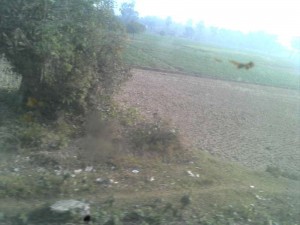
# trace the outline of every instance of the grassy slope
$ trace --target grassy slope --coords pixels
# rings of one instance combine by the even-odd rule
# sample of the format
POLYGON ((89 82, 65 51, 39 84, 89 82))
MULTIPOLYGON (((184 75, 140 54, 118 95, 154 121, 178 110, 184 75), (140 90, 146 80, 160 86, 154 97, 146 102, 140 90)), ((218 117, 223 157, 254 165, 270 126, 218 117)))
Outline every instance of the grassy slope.
MULTIPOLYGON (((71 198, 88 200, 92 202, 92 215, 96 217, 103 213, 110 215, 115 214, 122 217, 129 212, 135 212, 138 206, 140 215, 147 215, 152 218, 159 217, 160 224, 168 224, 173 220, 179 222, 177 224, 199 224, 199 221, 206 221, 202 224, 227 224, 231 221, 239 221, 243 224, 267 224, 272 220, 281 224, 295 224, 299 217, 297 210, 300 206, 299 202, 300 192, 294 187, 299 186, 299 182, 274 177, 269 174, 252 172, 239 166, 218 161, 210 156, 200 153, 192 163, 163 164, 155 160, 132 158, 123 159, 117 170, 113 171, 105 166, 96 168, 98 172, 92 173, 82 173, 73 178, 68 178, 59 183, 59 176, 55 176, 53 171, 36 174, 34 166, 17 177, 15 175, 9 178, 1 176, 1 179, 6 178, 6 184, 15 187, 19 186, 19 190, 11 190, 14 194, 27 191, 27 196, 20 197, 16 203, 13 196, 6 198, 1 197, 0 211, 7 215, 13 214, 22 215, 27 211, 40 216, 35 210, 47 203, 52 203, 57 199, 66 199, 71 198), (118 184, 113 184, 109 187, 97 184, 94 180, 99 177, 108 177, 118 182, 118 184), (185 195, 190 195, 191 203, 183 209, 180 199, 185 195), (168 207, 179 213, 170 217, 167 212, 163 212, 168 207), (107 207, 106 203, 113 196, 115 201, 112 207, 107 207), (200 177, 192 177, 187 174, 188 169, 200 177), (134 168, 138 168, 140 174, 134 174, 130 171, 134 168), (152 176, 156 179, 151 182, 147 181, 148 176, 152 176), (34 179, 46 183, 33 183, 34 179), (35 192, 40 189, 45 191, 35 192), (28 178, 29 174, 34 178, 28 178)), ((137 217, 132 219, 133 224, 139 224, 137 217)), ((105 221, 102 217, 97 221, 105 221)))
POLYGON ((299 64, 290 62, 282 58, 268 56, 264 55, 254 54, 253 52, 239 51, 221 48, 205 45, 185 39, 176 38, 167 36, 158 36, 146 34, 138 35, 130 41, 126 49, 124 57, 129 65, 174 71, 178 71, 192 74, 198 76, 202 76, 230 80, 282 87, 291 88, 299 88, 299 64), (249 70, 238 69, 232 64, 228 60, 234 60, 239 62, 246 63, 250 61, 254 62, 255 67, 249 70))

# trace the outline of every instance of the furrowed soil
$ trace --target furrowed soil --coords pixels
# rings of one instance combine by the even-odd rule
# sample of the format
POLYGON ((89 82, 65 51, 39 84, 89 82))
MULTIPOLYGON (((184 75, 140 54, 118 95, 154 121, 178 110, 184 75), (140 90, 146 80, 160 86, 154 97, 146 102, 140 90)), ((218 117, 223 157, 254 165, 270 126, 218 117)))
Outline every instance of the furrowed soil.
POLYGON ((265 170, 268 165, 278 167, 284 171, 300 174, 300 98, 299 91, 272 87, 202 78, 164 72, 134 69, 133 76, 126 84, 116 98, 125 107, 136 107, 147 118, 151 119, 155 113, 177 127, 187 147, 206 151, 223 159, 236 162, 254 169, 265 170))

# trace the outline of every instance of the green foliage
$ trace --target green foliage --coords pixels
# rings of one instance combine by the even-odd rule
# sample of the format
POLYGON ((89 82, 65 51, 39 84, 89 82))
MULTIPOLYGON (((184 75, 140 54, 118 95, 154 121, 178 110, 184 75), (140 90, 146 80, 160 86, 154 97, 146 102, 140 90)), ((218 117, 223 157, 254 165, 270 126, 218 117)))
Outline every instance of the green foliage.
POLYGON ((144 25, 140 23, 133 21, 130 22, 126 25, 126 29, 128 33, 130 33, 134 35, 134 34, 144 32, 146 29, 144 25))
POLYGON ((32 150, 57 150, 61 148, 66 147, 69 141, 70 136, 77 130, 70 125, 64 121, 60 121, 62 122, 55 125, 50 126, 45 124, 41 124, 37 122, 26 122, 26 124, 22 126, 18 127, 17 137, 20 141, 22 148, 28 148, 32 150))
POLYGON ((120 10, 121 14, 121 19, 125 24, 135 21, 139 20, 138 19, 138 12, 134 10, 135 5, 133 2, 131 3, 124 2, 126 3, 122 3, 120 10))
POLYGON ((123 69, 120 56, 123 40, 123 28, 113 13, 113 2, 108 0, 76 0, 72 1, 64 0, 60 1, 52 0, 26 0, 22 1, 14 0, 2 0, 0 14, 0 52, 5 54, 12 63, 16 71, 22 75, 21 92, 24 105, 30 96, 45 104, 39 108, 43 116, 53 118, 57 109, 71 111, 75 114, 83 114, 90 109, 95 107, 104 96, 109 96, 128 73, 123 69))
POLYGON ((133 3, 126 3, 126 2, 122 4, 120 9, 121 15, 121 20, 124 24, 126 28, 126 31, 131 34, 134 35, 134 34, 144 32, 146 29, 146 27, 142 24, 138 22, 139 18, 138 12, 135 11, 135 4, 133 3))
POLYGON ((32 176, 3 176, 5 175, 0 176, 0 197, 3 198, 13 197, 14 198, 27 198, 37 196, 45 196, 58 194, 63 181, 63 179, 52 174, 44 173, 46 174, 33 174, 32 172, 32 176))

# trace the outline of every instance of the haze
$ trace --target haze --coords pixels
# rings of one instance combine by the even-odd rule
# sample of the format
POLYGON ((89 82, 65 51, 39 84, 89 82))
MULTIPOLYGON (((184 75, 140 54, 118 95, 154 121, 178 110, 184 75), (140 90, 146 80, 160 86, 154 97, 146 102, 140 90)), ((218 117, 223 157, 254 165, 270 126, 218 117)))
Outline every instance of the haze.
MULTIPOLYGON (((191 20, 195 23, 203 21, 206 25, 235 30, 239 30, 246 33, 253 31, 264 31, 269 33, 278 35, 279 41, 288 47, 293 36, 300 36, 300 30, 296 28, 300 27, 300 15, 298 10, 299 6, 296 0, 278 0, 274 1, 268 0, 260 1, 262 0, 225 0, 208 0, 204 1, 192 0, 179 1, 165 0, 136 0, 136 9, 139 13, 140 16, 156 16, 164 18, 170 15, 174 21, 184 23, 189 20, 191 20)), ((117 0, 118 4, 125 2, 131 2, 124 0, 117 0)))

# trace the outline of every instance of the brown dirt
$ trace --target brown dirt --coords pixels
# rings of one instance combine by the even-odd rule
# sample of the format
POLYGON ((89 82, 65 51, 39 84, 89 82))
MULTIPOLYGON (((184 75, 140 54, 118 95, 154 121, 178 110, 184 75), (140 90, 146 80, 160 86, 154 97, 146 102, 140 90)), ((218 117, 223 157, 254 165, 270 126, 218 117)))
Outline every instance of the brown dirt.
POLYGON ((182 136, 187 140, 191 147, 207 151, 224 159, 238 162, 249 167, 257 169, 265 169, 267 165, 273 165, 290 172, 300 173, 300 96, 298 91, 278 88, 195 77, 163 72, 134 69, 132 78, 127 82, 122 91, 116 98, 123 105, 138 108, 142 114, 149 118, 155 113, 167 120, 171 120, 172 124, 178 128, 182 136))

